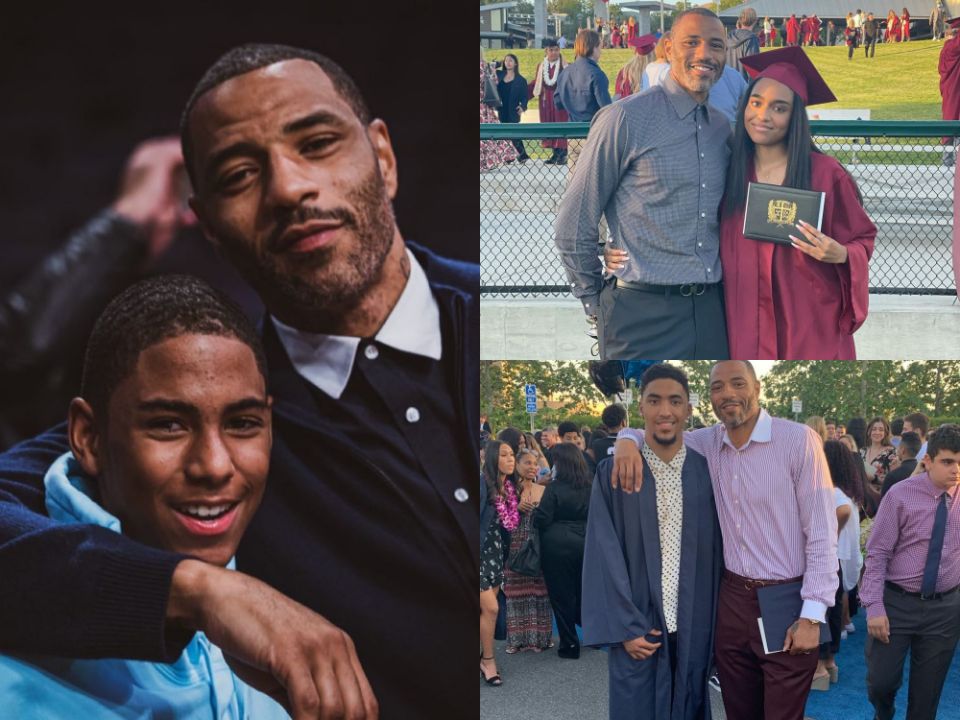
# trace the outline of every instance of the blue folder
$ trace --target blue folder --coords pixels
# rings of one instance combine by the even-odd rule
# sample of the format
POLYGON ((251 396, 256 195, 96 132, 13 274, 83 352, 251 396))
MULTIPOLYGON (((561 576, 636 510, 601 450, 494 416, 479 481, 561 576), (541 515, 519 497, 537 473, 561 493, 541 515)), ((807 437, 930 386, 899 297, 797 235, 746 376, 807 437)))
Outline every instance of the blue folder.
MULTIPOLYGON (((789 627, 799 618, 803 603, 801 595, 802 582, 793 582, 784 584, 763 586, 756 589, 761 615, 758 621, 761 636, 766 654, 781 652, 789 627)), ((820 623, 820 644, 829 642, 832 636, 826 623, 820 623)))

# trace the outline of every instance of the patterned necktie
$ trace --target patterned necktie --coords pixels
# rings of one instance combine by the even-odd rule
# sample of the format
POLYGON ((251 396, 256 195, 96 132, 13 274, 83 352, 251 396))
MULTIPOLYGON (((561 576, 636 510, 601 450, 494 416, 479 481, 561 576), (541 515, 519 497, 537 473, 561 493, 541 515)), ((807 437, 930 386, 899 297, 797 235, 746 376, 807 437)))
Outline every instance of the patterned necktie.
POLYGON ((946 503, 947 493, 943 492, 937 506, 930 543, 922 580, 921 591, 922 595, 931 595, 935 592, 945 534, 947 515, 947 508, 946 503))

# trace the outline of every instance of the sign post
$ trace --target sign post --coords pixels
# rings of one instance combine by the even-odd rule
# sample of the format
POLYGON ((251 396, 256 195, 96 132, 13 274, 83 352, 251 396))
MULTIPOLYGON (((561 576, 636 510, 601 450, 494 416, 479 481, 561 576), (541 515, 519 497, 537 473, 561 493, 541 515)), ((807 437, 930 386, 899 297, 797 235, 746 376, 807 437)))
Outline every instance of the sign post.
POLYGON ((792 409, 795 417, 795 421, 799 422, 799 415, 802 411, 803 405, 802 400, 798 399, 793 399, 792 404, 792 409))
POLYGON ((537 392, 536 385, 528 382, 525 386, 526 410, 530 417, 530 432, 534 434, 534 418, 537 412, 537 392))

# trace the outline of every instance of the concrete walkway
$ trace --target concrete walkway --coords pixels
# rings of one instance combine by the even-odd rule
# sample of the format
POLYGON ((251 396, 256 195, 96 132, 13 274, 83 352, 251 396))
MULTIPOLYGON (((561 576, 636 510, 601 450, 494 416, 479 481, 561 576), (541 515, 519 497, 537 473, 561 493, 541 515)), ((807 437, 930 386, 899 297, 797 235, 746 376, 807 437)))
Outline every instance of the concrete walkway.
MULTIPOLYGON (((587 327, 582 306, 574 298, 517 299, 481 299, 481 360, 590 360, 592 342, 584 333, 587 327)), ((858 359, 912 360, 956 359, 960 351, 960 304, 954 296, 871 295, 869 317, 855 336, 858 359)))

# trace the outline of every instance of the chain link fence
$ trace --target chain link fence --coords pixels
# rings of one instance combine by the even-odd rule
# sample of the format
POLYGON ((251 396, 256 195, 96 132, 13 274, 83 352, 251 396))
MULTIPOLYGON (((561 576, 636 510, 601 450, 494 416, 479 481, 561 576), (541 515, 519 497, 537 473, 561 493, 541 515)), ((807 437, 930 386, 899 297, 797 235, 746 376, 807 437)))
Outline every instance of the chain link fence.
MULTIPOLYGON (((953 221, 954 147, 944 143, 944 135, 960 136, 960 122, 870 121, 811 121, 815 141, 820 149, 842 161, 859 184, 866 210, 879 229, 870 268, 870 292, 886 294, 954 295, 955 291, 951 251, 953 221)), ((514 162, 480 174, 480 219, 481 293, 486 297, 522 297, 569 296, 569 289, 554 243, 554 221, 567 181, 567 166, 548 163, 555 150, 544 146, 550 139, 586 137, 587 123, 559 123, 555 124, 481 125, 480 140, 517 139, 523 146, 530 160, 514 162)))

